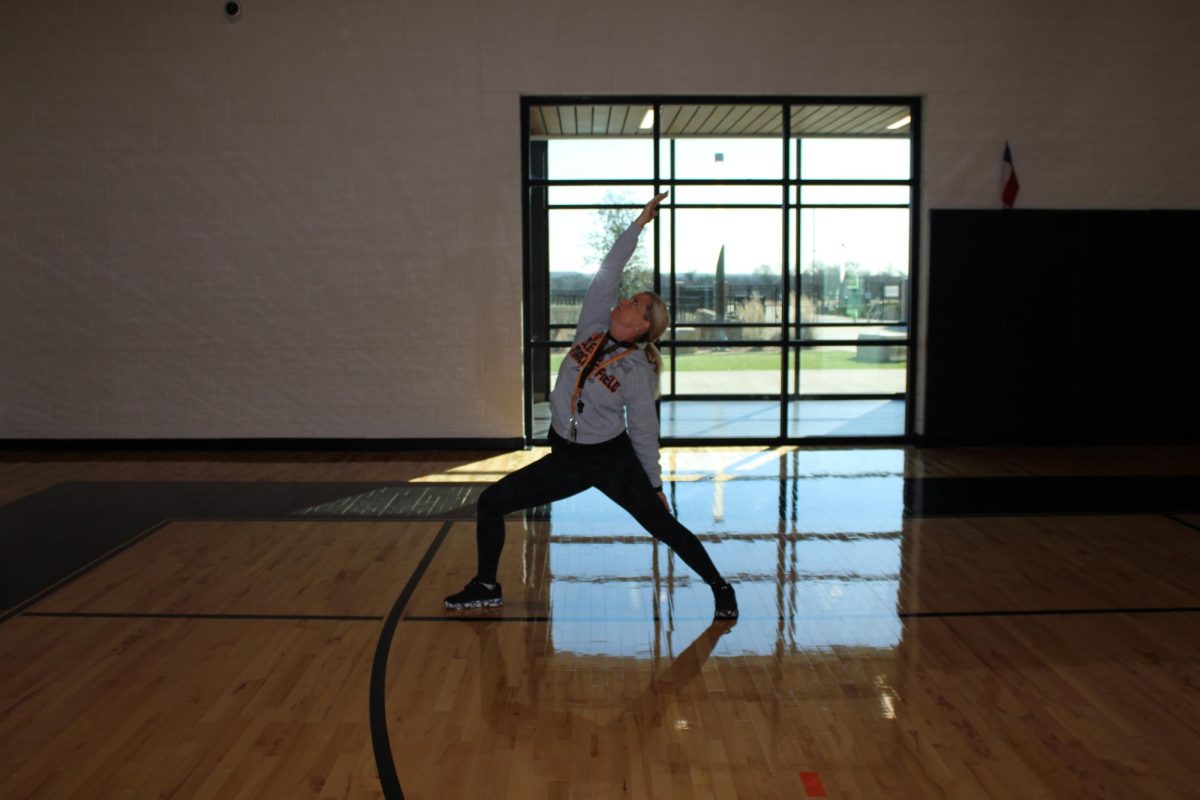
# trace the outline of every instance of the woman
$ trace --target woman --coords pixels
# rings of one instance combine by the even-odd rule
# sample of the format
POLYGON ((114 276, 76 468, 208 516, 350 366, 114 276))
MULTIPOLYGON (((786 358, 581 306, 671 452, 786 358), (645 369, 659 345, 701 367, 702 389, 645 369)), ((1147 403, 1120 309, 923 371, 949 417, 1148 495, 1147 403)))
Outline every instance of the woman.
POLYGON ((656 538, 665 543, 713 589, 716 619, 735 619, 738 613, 734 588, 722 578, 698 538, 673 517, 662 489, 656 409, 660 358, 654 344, 670 323, 663 300, 650 291, 617 301, 621 273, 635 249, 642 228, 656 217, 665 193, 655 195, 607 254, 585 297, 571 350, 561 364, 551 399, 550 455, 505 477, 482 493, 477 508, 478 573, 460 592, 445 598, 446 609, 459 609, 503 606, 502 591, 495 575, 505 537, 504 514, 548 503, 595 487, 619 504, 656 538))

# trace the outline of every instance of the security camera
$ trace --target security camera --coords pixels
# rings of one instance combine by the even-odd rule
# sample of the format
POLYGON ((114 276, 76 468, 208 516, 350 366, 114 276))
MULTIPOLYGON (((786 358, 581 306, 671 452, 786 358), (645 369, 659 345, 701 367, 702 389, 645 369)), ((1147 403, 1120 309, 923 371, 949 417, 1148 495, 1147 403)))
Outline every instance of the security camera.
POLYGON ((240 3, 231 1, 230 2, 226 2, 224 6, 224 11, 228 19, 232 20, 239 19, 241 12, 240 3))

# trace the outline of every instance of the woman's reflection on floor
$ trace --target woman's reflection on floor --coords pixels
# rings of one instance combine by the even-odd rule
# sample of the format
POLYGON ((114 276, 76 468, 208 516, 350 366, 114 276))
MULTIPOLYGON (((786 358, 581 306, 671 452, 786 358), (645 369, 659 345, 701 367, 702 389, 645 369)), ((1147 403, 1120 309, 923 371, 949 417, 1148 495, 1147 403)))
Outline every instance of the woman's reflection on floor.
POLYGON ((733 630, 737 621, 714 621, 674 658, 656 655, 649 659, 585 657, 556 653, 545 646, 549 623, 515 625, 498 621, 460 620, 475 636, 480 716, 494 732, 508 742, 516 741, 519 731, 535 725, 545 735, 574 737, 590 733, 592 749, 610 736, 626 739, 633 725, 639 737, 649 735, 660 729, 687 730, 698 725, 696 715, 684 712, 686 707, 704 699, 708 691, 704 683, 695 682, 721 637, 733 630), (510 669, 500 631, 507 636, 520 636, 521 664, 510 669), (622 699, 635 676, 641 691, 622 703, 622 699), (590 661, 597 663, 593 669, 580 666, 590 661), (648 664, 651 672, 648 682, 643 675, 648 664))

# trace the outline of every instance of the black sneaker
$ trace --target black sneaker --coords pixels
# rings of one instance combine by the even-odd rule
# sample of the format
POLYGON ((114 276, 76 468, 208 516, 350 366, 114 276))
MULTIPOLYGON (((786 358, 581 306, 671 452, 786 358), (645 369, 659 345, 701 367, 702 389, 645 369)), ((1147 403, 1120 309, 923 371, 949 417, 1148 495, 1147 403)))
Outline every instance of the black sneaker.
POLYGON ((498 582, 491 589, 474 577, 464 588, 461 592, 448 596, 444 600, 444 604, 447 609, 458 610, 477 608, 494 608, 503 606, 502 589, 498 582))
POLYGON ((738 610, 736 596, 733 586, 727 582, 711 585, 713 591, 715 604, 714 619, 738 619, 738 610))

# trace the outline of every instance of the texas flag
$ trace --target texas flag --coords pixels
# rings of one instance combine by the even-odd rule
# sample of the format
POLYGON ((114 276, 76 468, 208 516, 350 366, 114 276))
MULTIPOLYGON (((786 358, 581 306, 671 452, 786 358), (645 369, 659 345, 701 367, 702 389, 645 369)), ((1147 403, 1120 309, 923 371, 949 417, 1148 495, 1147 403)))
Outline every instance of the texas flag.
POLYGON ((1014 167, 1010 148, 1008 143, 1006 142, 1003 158, 1003 186, 1001 198, 1005 207, 1012 208, 1020 187, 1014 167))

